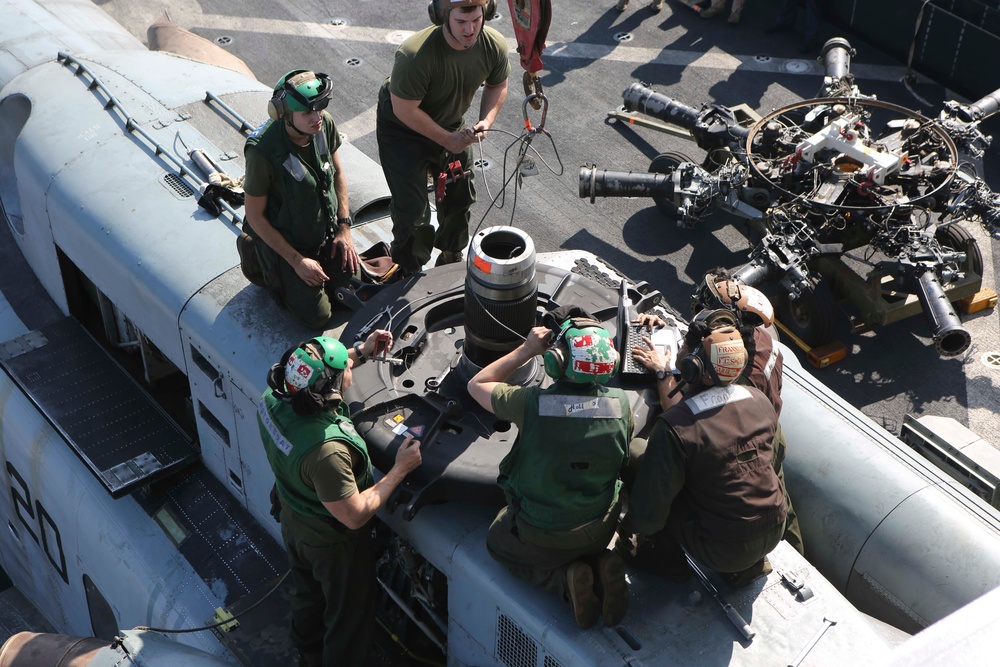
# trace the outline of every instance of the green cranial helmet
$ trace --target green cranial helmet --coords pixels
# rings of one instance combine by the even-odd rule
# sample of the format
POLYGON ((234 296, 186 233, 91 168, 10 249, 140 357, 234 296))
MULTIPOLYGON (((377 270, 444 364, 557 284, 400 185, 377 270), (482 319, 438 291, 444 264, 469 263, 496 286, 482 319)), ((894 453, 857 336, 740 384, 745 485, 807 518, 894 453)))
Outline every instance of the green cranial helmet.
POLYGON ((285 366, 285 386, 290 395, 306 388, 313 389, 321 379, 325 379, 327 384, 347 367, 348 359, 348 351, 339 340, 323 336, 314 338, 299 346, 290 353, 285 366), (311 344, 319 348, 322 357, 317 359, 306 349, 311 344))
POLYGON ((312 110, 323 110, 329 105, 332 88, 332 82, 326 74, 313 72, 308 70, 293 70, 282 77, 273 89, 276 96, 282 96, 283 102, 288 111, 295 111, 302 112, 312 110))
POLYGON ((563 338, 567 347, 567 357, 564 377, 571 382, 585 384, 593 382, 605 383, 616 373, 619 357, 611 336, 604 328, 597 326, 589 326, 578 328, 571 326, 565 331, 563 338))

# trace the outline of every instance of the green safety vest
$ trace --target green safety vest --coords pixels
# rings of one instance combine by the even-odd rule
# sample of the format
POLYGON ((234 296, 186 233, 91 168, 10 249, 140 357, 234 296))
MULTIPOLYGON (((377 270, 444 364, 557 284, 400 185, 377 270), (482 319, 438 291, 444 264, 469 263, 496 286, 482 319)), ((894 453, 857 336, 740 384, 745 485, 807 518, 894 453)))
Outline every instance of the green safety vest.
POLYGON ((265 215, 272 226, 277 229, 291 246, 303 254, 316 255, 323 244, 329 230, 334 230, 338 204, 333 182, 334 172, 332 157, 340 142, 332 118, 324 112, 323 130, 329 141, 329 155, 320 155, 315 138, 311 143, 313 161, 299 159, 297 149, 288 136, 283 121, 267 121, 248 137, 246 147, 254 146, 270 164, 277 184, 268 195, 265 215), (325 174, 318 174, 316 164, 325 174))
POLYGON ((345 404, 341 403, 336 412, 325 411, 309 417, 297 415, 291 405, 274 396, 273 391, 269 388, 263 395, 258 405, 258 423, 263 444, 270 464, 275 476, 277 489, 283 506, 303 515, 310 515, 329 518, 330 514, 322 504, 314 490, 301 480, 300 469, 304 457, 323 443, 334 440, 344 443, 364 456, 366 473, 356 483, 360 492, 374 485, 374 476, 366 444, 355 429, 345 404))
POLYGON ((533 386, 525 402, 523 426, 511 451, 501 462, 498 482, 507 495, 511 509, 518 517, 539 528, 550 530, 566 530, 578 527, 603 516, 616 503, 621 485, 620 474, 626 462, 630 435, 630 407, 625 392, 616 388, 559 382, 543 390, 533 386))

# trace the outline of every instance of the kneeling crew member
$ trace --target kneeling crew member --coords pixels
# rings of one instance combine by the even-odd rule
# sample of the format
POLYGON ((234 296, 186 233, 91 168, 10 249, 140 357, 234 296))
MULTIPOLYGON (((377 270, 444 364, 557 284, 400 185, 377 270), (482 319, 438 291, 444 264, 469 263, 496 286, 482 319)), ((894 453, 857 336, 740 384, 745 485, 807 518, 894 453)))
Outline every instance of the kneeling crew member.
POLYGON ((246 164, 245 189, 246 231, 238 240, 242 269, 250 281, 267 287, 281 304, 312 329, 323 329, 331 317, 335 287, 346 285, 359 268, 360 260, 352 239, 347 180, 338 151, 341 141, 332 117, 325 110, 330 102, 332 83, 326 75, 296 69, 279 79, 268 107, 270 119, 248 137, 245 148, 246 164))
POLYGON ((522 345, 482 370, 468 383, 469 393, 484 409, 518 426, 518 436, 509 454, 501 461, 498 481, 507 496, 508 506, 499 512, 486 536, 489 553, 518 577, 552 591, 571 602, 576 623, 583 628, 592 627, 600 614, 608 626, 619 624, 627 611, 628 593, 623 560, 607 548, 615 532, 620 511, 620 476, 627 461, 627 447, 634 427, 629 403, 622 389, 602 387, 616 372, 619 360, 611 338, 601 324, 589 316, 564 318, 557 334, 547 327, 534 327, 522 345), (549 388, 512 386, 504 382, 513 372, 544 352, 544 371, 556 381, 549 388))
MULTIPOLYGON (((747 363, 746 350, 734 316, 729 310, 703 311, 691 324, 678 360, 681 380, 691 386, 686 395, 661 414, 652 428, 643 459, 637 471, 622 532, 648 537, 663 561, 661 570, 679 575, 688 572, 681 547, 701 563, 721 573, 731 586, 742 586, 771 570, 765 557, 784 536, 786 513, 784 488, 773 467, 773 442, 777 421, 772 404, 759 389, 735 383, 747 363)), ((676 379, 669 373, 659 383, 672 386, 676 379)))
POLYGON ((407 474, 421 464, 419 441, 407 439, 400 445, 392 469, 376 484, 365 441, 357 434, 341 394, 352 384, 351 366, 374 353, 376 336, 389 332, 377 331, 349 351, 336 339, 319 336, 287 351, 268 373, 268 386, 257 409, 261 437, 274 474, 281 505, 280 520, 283 540, 288 553, 293 586, 291 636, 300 653, 300 666, 364 665, 371 644, 377 594, 370 522, 376 511, 383 506, 407 474))

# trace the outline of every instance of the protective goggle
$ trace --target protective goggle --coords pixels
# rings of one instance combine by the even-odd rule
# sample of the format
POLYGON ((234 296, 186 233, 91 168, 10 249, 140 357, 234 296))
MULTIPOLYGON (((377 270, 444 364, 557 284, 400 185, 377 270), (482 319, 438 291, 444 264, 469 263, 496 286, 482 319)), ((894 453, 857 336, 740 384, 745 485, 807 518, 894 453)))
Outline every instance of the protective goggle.
POLYGON ((330 101, 330 97, 320 97, 307 102, 305 105, 308 111, 321 111, 326 109, 329 105, 330 101))
POLYGON ((283 87, 285 93, 309 111, 322 111, 328 107, 331 99, 332 81, 326 73, 314 73, 307 71, 302 71, 287 80, 283 87), (297 87, 300 83, 313 79, 320 81, 320 87, 316 96, 310 99, 298 92, 297 87))

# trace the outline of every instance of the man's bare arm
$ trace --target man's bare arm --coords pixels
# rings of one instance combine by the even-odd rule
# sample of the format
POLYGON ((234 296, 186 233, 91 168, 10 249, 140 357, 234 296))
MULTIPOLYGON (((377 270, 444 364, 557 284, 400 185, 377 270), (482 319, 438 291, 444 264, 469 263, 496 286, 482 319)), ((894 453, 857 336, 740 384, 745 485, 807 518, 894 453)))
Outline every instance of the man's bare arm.
POLYGON ((393 467, 387 474, 373 486, 342 500, 322 503, 333 517, 352 530, 358 529, 365 525, 378 510, 386 505, 390 497, 408 473, 421 464, 420 442, 408 438, 399 446, 393 467))

